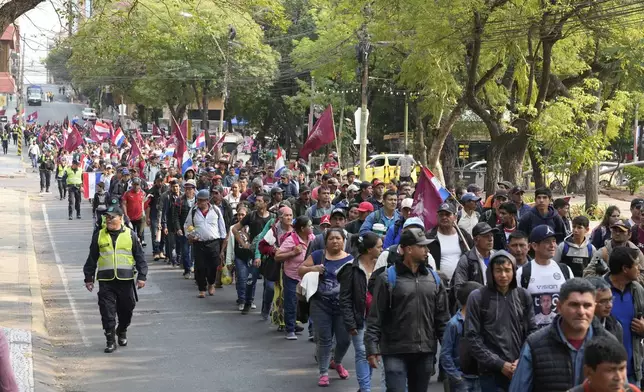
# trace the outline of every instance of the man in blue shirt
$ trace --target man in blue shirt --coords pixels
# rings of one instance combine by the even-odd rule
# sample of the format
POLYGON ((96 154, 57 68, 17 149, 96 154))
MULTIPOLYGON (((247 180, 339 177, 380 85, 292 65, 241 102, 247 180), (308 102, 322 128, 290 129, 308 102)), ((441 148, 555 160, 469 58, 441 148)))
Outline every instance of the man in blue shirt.
POLYGON ((397 202, 397 195, 395 191, 386 191, 383 197, 383 208, 379 209, 367 216, 367 217, 360 229, 359 234, 363 235, 372 230, 374 224, 380 223, 384 225, 386 230, 387 230, 392 226, 400 219, 400 213, 396 210, 397 202))

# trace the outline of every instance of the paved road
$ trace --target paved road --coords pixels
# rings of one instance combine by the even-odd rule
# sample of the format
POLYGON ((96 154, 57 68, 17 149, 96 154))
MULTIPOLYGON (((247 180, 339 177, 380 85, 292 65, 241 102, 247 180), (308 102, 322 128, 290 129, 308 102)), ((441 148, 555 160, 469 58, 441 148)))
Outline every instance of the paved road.
MULTIPOLYGON (((180 270, 151 260, 151 248, 146 249, 150 263, 148 286, 138 292, 140 297, 128 335, 131 344, 111 355, 103 354, 104 338, 101 328, 96 292, 90 293, 84 289, 82 269, 88 250, 92 226, 89 202, 82 203, 82 220, 68 221, 67 202, 58 200, 53 189, 50 195, 39 195, 37 175, 28 171, 22 178, 0 178, 0 187, 28 190, 31 226, 45 311, 45 319, 51 347, 42 349, 47 356, 35 356, 35 369, 51 369, 51 384, 37 381, 36 390, 57 390, 83 392, 108 392, 129 390, 146 391, 194 391, 205 388, 219 392, 236 391, 272 391, 291 392, 317 389, 317 368, 313 356, 315 346, 304 338, 297 341, 285 341, 283 333, 277 333, 275 327, 261 320, 258 311, 244 317, 236 310, 234 286, 227 286, 212 297, 197 299, 194 281, 182 279, 180 270)), ((343 362, 351 373, 351 378, 343 382, 332 370, 330 392, 353 392, 358 389, 354 369, 352 347, 343 362)), ((53 102, 39 107, 39 118, 42 110, 45 120, 58 121, 66 114, 72 117, 77 106, 53 102)), ((20 165, 15 153, 3 158, 14 166, 20 165)), ((377 371, 373 378, 375 386, 380 384, 380 377, 377 371)), ((430 392, 442 390, 438 385, 433 385, 430 392)), ((261 296, 261 281, 257 291, 261 296)))
POLYGON ((70 103, 63 99, 62 94, 58 94, 58 85, 41 85, 44 93, 49 92, 54 93, 54 102, 47 102, 43 100, 42 106, 25 106, 25 112, 27 115, 36 111, 38 112, 38 123, 43 124, 49 121, 52 123, 58 121, 60 123, 67 114, 70 119, 77 115, 80 119, 82 109, 87 106, 83 104, 70 103))

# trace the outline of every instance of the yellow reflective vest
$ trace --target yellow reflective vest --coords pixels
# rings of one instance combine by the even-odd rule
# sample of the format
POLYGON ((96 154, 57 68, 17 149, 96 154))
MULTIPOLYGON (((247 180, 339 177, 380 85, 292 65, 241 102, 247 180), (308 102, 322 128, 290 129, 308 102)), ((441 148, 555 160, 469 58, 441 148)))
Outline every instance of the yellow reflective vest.
POLYGON ((98 260, 97 281, 111 281, 115 279, 122 280, 134 280, 134 270, 135 260, 132 253, 133 242, 130 228, 126 228, 120 233, 115 242, 115 247, 111 236, 105 228, 100 230, 98 237, 99 256, 98 260))
POLYGON ((82 171, 79 167, 74 173, 73 168, 69 167, 65 169, 65 173, 67 174, 67 178, 66 181, 67 185, 75 185, 77 186, 82 184, 82 171))

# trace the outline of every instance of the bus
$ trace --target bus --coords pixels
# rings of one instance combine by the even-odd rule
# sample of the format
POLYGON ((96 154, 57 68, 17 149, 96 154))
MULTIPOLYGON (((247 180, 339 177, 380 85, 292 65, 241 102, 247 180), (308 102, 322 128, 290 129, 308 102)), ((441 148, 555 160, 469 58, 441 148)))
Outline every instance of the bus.
POLYGON ((43 90, 41 86, 35 85, 29 85, 27 88, 27 99, 28 105, 38 105, 38 106, 42 105, 42 98, 43 90))

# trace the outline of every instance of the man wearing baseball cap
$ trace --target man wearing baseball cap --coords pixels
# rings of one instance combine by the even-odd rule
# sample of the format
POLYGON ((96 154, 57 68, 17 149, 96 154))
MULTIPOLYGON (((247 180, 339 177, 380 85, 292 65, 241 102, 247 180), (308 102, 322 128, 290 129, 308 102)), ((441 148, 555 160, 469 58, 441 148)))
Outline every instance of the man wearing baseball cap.
POLYGON ((460 229, 466 232, 471 235, 473 227, 479 222, 480 216, 477 210, 477 206, 480 205, 481 198, 477 196, 473 193, 465 193, 461 198, 461 204, 463 205, 463 209, 460 212, 460 216, 458 219, 458 225, 460 229))
POLYGON ((359 218, 349 223, 346 227, 346 231, 353 234, 358 234, 362 225, 366 219, 368 215, 375 211, 372 204, 366 201, 359 204, 357 209, 360 214, 359 218))
POLYGON ((529 241, 534 254, 534 259, 528 262, 517 271, 517 283, 531 294, 535 308, 535 317, 538 327, 541 328, 549 325, 556 315, 560 287, 568 280, 574 276, 570 268, 565 264, 553 261, 557 247, 554 229, 547 225, 540 225, 535 227, 529 236, 529 241))
POLYGON ((446 276, 447 280, 451 280, 460 259, 461 255, 473 247, 473 241, 469 233, 462 231, 458 232, 455 225, 456 219, 456 214, 455 207, 449 203, 443 203, 439 206, 437 214, 438 224, 428 234, 429 237, 435 239, 428 247, 432 256, 436 263, 436 268, 446 276))
POLYGON ((368 317, 364 340, 367 358, 372 368, 378 367, 378 359, 382 357, 388 390, 416 392, 427 392, 430 376, 434 370, 434 362, 439 340, 443 334, 450 316, 448 308, 447 293, 436 272, 430 270, 426 263, 428 252, 427 245, 432 241, 426 238, 423 228, 411 228, 401 234, 400 245, 402 252, 402 261, 395 264, 377 276, 373 290, 373 302, 368 317), (410 326, 415 332, 409 333, 410 326))
POLYGON ((609 258, 614 249, 624 246, 640 250, 638 258, 638 263, 642 272, 638 281, 640 284, 644 284, 644 255, 636 244, 630 241, 631 233, 625 223, 621 220, 617 220, 610 226, 611 240, 605 242, 605 246, 597 250, 593 255, 588 265, 584 268, 583 277, 600 276, 605 275, 608 271, 609 258))
POLYGON ((530 211, 531 207, 523 201, 523 197, 525 193, 524 189, 519 186, 514 186, 509 192, 510 197, 512 202, 516 205, 517 209, 517 216, 520 220, 522 216, 530 211))
POLYGON ((367 200, 373 205, 376 211, 383 208, 384 200, 385 186, 384 182, 378 179, 375 179, 372 185, 373 193, 372 197, 367 200))
POLYGON ((485 222, 479 222, 473 229, 472 233, 474 240, 474 247, 469 251, 462 255, 454 272, 452 282, 454 289, 457 292, 464 283, 468 281, 475 281, 485 286, 487 280, 486 273, 490 259, 493 254, 494 234, 498 231, 485 222))

